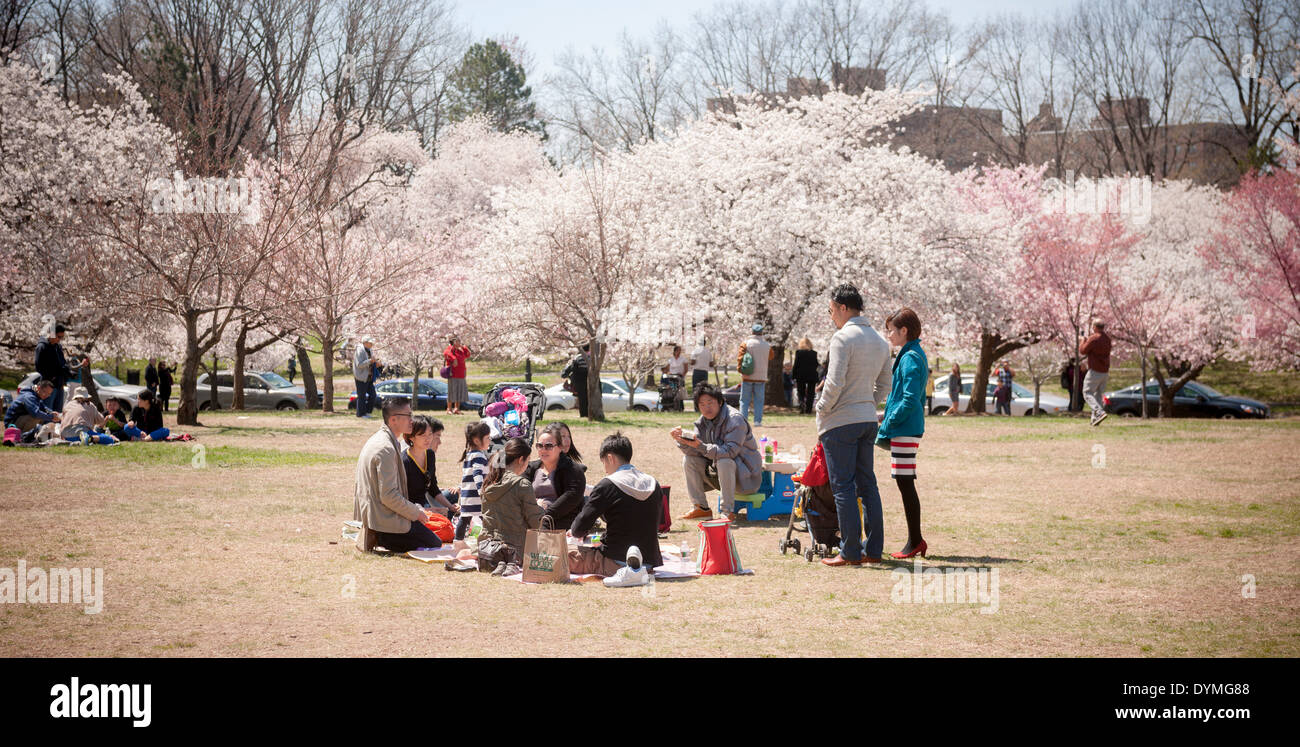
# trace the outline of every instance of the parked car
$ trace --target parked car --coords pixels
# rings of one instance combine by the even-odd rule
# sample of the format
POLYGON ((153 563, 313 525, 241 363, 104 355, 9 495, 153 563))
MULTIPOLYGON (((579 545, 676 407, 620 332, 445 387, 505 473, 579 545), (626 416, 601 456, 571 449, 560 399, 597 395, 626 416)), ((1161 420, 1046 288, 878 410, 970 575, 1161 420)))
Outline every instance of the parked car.
MULTIPOLYGON (((245 375, 244 396, 245 409, 266 409, 289 410, 305 409, 306 405, 305 389, 299 385, 294 385, 273 371, 247 371, 245 375)), ((217 375, 217 400, 221 409, 229 409, 233 402, 233 372, 219 371, 217 375)), ((212 410, 210 374, 202 374, 197 381, 196 401, 200 410, 212 410)))
MULTIPOLYGON (((413 403, 413 409, 422 410, 447 410, 447 386, 444 380, 421 377, 419 381, 420 394, 413 403)), ((397 396, 412 397, 412 378, 399 378, 376 382, 375 387, 379 400, 376 404, 376 410, 384 399, 397 396)), ((477 409, 482 405, 483 394, 469 392, 469 401, 463 409, 477 409)), ((356 410, 356 392, 352 391, 349 396, 348 409, 356 410)))
MULTIPOLYGON (((1034 399, 1033 391, 1013 381, 1012 386, 1013 398, 1010 404, 1011 414, 1016 415, 1030 415, 1033 409, 1034 399)), ((938 415, 950 408, 951 402, 948 392, 948 383, 949 375, 945 375, 936 380, 931 411, 931 415, 938 415)), ((1068 411, 1069 403, 1067 399, 1056 395, 1041 393, 1039 400, 1039 414, 1054 414, 1068 411)), ((963 375, 958 409, 964 411, 968 405, 975 378, 973 375, 963 375)), ((993 396, 997 384, 996 380, 990 380, 987 386, 986 412, 995 412, 995 404, 993 396)))
MULTIPOLYGON (((613 378, 602 378, 601 382, 603 403, 605 411, 609 412, 629 410, 629 399, 628 392, 630 388, 624 380, 613 378)), ((545 390, 548 411, 575 409, 577 405, 574 394, 565 390, 561 383, 545 390)), ((659 409, 659 394, 638 387, 632 394, 630 410, 645 412, 659 409)))
MULTIPOLYGON (((1269 418, 1269 408, 1267 404, 1250 398, 1226 395, 1201 382, 1192 381, 1185 384, 1173 397, 1173 417, 1191 417, 1231 419, 1240 418, 1269 418)), ((1141 397, 1138 384, 1104 395, 1103 403, 1107 412, 1123 417, 1137 417, 1141 415, 1141 397)), ((1151 416, 1159 416, 1159 384, 1153 379, 1147 383, 1145 390, 1148 412, 1151 416)), ((1175 380, 1167 378, 1166 387, 1171 386, 1175 380)))
MULTIPOLYGON (((134 407, 137 402, 139 392, 145 390, 144 386, 126 384, 107 371, 99 369, 91 369, 91 375, 94 380, 101 403, 105 399, 115 397, 128 401, 130 407, 134 407)), ((32 386, 40 380, 40 374, 36 372, 30 372, 20 383, 18 388, 32 386)))

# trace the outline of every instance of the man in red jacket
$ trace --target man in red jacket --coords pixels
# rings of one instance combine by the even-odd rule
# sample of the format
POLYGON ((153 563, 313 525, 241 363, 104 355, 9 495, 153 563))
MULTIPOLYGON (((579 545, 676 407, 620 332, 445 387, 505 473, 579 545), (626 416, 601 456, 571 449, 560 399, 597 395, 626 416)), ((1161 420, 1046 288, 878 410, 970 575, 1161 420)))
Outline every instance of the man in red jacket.
POLYGON ((1083 396, 1091 408, 1091 425, 1096 426, 1108 416, 1102 401, 1102 393, 1108 378, 1112 341, 1105 331, 1105 323, 1099 319, 1094 319, 1092 325, 1093 333, 1080 344, 1079 351, 1085 358, 1087 372, 1083 384, 1083 396))

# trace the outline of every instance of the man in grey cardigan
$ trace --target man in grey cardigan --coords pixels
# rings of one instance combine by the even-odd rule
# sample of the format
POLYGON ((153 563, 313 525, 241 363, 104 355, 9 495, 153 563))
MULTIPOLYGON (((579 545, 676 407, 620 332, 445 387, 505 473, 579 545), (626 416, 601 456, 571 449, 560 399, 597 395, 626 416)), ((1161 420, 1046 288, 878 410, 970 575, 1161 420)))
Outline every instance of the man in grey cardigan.
POLYGON ((717 388, 706 383, 696 388, 694 399, 696 411, 700 413, 693 438, 686 438, 680 426, 669 433, 684 454, 683 465, 688 494, 695 508, 681 519, 712 518, 712 511, 705 496, 707 490, 720 490, 720 511, 728 520, 735 521, 734 500, 738 492, 743 495, 758 491, 762 478, 762 461, 752 429, 742 415, 725 404, 725 398, 717 388))
POLYGON ((861 315, 864 302, 855 286, 843 284, 832 290, 828 313, 838 330, 831 338, 827 374, 815 408, 819 439, 824 449, 831 488, 835 499, 842 541, 839 556, 821 561, 834 567, 880 562, 883 549, 882 506, 873 466, 873 449, 878 427, 875 405, 890 392, 892 377, 889 345, 861 315), (862 499, 866 523, 865 549, 861 540, 862 528, 858 508, 858 497, 862 499))
POLYGON ((407 397, 385 399, 382 408, 384 425, 368 439, 359 456, 356 469, 356 486, 354 498, 354 519, 363 525, 356 541, 360 550, 370 551, 379 544, 392 552, 406 552, 422 548, 438 548, 442 541, 422 523, 427 518, 422 508, 408 500, 406 477, 398 437, 411 432, 411 403, 407 397))

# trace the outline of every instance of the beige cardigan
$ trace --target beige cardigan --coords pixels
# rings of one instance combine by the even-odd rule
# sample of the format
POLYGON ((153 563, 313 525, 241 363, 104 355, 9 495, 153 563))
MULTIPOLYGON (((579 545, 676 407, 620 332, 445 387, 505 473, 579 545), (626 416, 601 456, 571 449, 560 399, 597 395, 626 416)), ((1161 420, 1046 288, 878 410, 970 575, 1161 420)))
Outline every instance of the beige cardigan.
POLYGON ((401 462, 401 452, 395 436, 385 424, 370 437, 362 449, 357 462, 353 519, 362 522, 362 531, 358 534, 357 543, 360 550, 371 551, 376 543, 373 532, 403 534, 409 531, 412 521, 423 521, 425 516, 421 508, 407 499, 407 488, 405 471, 401 462))

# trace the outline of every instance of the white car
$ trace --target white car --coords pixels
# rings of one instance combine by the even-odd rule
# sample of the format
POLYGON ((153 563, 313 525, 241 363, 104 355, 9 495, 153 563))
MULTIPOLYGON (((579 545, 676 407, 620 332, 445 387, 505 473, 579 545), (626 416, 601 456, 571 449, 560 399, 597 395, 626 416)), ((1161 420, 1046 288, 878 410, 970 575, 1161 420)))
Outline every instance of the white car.
MULTIPOLYGON (((633 410, 643 412, 659 409, 659 394, 639 388, 635 391, 629 409, 628 387, 622 379, 604 378, 601 381, 604 410, 608 412, 633 410)), ((574 394, 565 390, 561 383, 545 390, 548 411, 575 409, 577 404, 574 394)))
MULTIPOLYGON (((1033 391, 1022 386, 1013 380, 1012 384, 1013 398, 1010 404, 1011 414, 1016 415, 1030 415, 1033 408, 1034 398, 1033 391)), ((948 375, 936 379, 931 414, 938 415, 946 411, 951 405, 948 389, 948 375)), ((1064 397, 1043 393, 1039 397, 1039 414, 1055 414, 1068 411, 1069 403, 1064 397)), ((959 410, 964 412, 968 404, 975 377, 971 375, 963 375, 961 394, 959 398, 959 410)), ((987 386, 986 412, 992 413, 996 412, 993 394, 998 381, 991 376, 987 386)))

